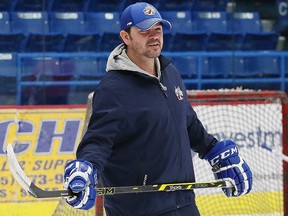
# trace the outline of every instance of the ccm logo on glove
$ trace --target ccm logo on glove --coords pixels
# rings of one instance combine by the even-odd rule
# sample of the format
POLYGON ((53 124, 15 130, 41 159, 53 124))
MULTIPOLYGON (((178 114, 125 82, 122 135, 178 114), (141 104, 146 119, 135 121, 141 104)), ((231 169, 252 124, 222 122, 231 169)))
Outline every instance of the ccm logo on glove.
POLYGON ((233 187, 231 188, 226 188, 222 189, 227 197, 235 197, 240 196, 246 194, 250 192, 252 188, 252 184, 253 176, 249 166, 242 158, 239 154, 238 149, 234 141, 230 140, 225 140, 219 142, 208 152, 204 158, 209 162, 212 167, 212 170, 216 179, 220 179, 225 180, 230 182, 233 187))
POLYGON ((238 148, 236 147, 229 149, 221 153, 209 161, 211 165, 212 166, 217 165, 215 164, 219 163, 219 161, 227 158, 231 156, 236 153, 238 154, 238 148))

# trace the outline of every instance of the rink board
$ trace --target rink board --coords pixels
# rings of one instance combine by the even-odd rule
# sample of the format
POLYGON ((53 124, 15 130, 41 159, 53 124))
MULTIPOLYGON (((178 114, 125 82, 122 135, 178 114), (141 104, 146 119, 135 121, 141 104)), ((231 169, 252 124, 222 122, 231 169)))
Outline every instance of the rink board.
MULTIPOLYGON (((0 160, 1 177, 0 186, 0 215, 22 215, 23 211, 27 215, 51 215, 59 201, 37 201, 32 197, 22 191, 12 178, 6 163, 4 152, 6 143, 19 143, 17 157, 23 165, 24 171, 34 179, 39 186, 49 189, 61 189, 63 183, 60 179, 65 163, 74 158, 76 146, 80 139, 85 115, 85 108, 50 109, 1 109, 0 120, 1 141, 0 160), (48 148, 43 146, 47 139, 51 141, 48 148), (66 144, 72 142, 72 147, 66 144)), ((238 106, 228 106, 225 112, 227 119, 223 120, 216 116, 207 118, 207 113, 214 113, 210 111, 218 106, 197 106, 195 109, 200 119, 210 132, 219 138, 233 138, 240 147, 241 154, 250 166, 255 177, 252 193, 243 197, 235 198, 226 198, 220 189, 216 190, 197 190, 197 201, 202 215, 211 215, 208 209, 213 208, 213 215, 280 215, 283 210, 282 153, 281 138, 281 109, 276 105, 270 104, 261 107, 252 105, 238 106), (257 116, 247 118, 247 108, 255 113, 261 110, 262 116, 260 120, 257 116), (234 118, 238 119, 236 128, 226 127, 227 124, 234 125, 228 121, 234 118), (268 119, 268 113, 272 110, 274 114, 272 119, 268 119), (211 119, 212 123, 204 119, 211 119), (222 206, 216 209, 215 206, 222 206)), ((194 155, 196 177, 198 181, 209 181, 214 179, 209 164, 205 161, 200 160, 194 155)))

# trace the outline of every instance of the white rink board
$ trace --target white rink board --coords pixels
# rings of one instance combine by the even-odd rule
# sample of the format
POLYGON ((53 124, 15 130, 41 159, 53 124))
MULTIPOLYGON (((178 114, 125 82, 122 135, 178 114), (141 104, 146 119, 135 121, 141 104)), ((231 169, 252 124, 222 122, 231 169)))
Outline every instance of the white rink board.
MULTIPOLYGON (((253 188, 252 192, 266 192, 283 191, 283 184, 282 175, 283 171, 282 166, 282 111, 281 104, 242 104, 240 105, 210 105, 193 106, 199 118, 208 132, 216 136, 218 140, 229 139, 233 139, 239 147, 240 154, 250 167, 253 174, 253 188)), ((200 160, 195 153, 193 157, 196 179, 198 181, 210 181, 214 179, 210 166, 207 161, 200 160)), ((213 190, 197 190, 196 194, 209 194, 221 192, 220 188, 213 190)))

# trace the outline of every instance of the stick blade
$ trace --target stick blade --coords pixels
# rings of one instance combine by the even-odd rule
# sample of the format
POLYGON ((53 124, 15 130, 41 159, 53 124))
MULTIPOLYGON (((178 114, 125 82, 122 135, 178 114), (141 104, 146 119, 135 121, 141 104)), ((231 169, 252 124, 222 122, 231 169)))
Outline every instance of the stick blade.
POLYGON ((32 182, 24 172, 19 164, 15 154, 13 148, 11 144, 9 144, 7 145, 6 154, 8 163, 13 176, 16 180, 21 186, 24 189, 28 192, 33 196, 35 197, 35 194, 30 189, 31 184, 32 182))
POLYGON ((73 196, 76 195, 71 192, 73 191, 67 190, 45 191, 35 185, 28 177, 24 172, 19 163, 14 152, 13 148, 11 144, 8 144, 6 152, 7 160, 11 171, 13 175, 13 176, 16 180, 21 186, 21 187, 34 197, 37 198, 51 198, 66 197, 73 196))

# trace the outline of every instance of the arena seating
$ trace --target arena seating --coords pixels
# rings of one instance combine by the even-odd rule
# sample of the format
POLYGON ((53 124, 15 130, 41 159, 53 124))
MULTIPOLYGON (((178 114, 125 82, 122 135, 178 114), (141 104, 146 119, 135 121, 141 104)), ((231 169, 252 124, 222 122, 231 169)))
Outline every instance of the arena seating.
POLYGON ((105 60, 105 65, 103 65, 105 57, 101 62, 101 59, 91 58, 83 57, 81 58, 71 58, 71 62, 73 62, 75 66, 75 71, 74 75, 77 80, 97 80, 102 78, 106 72, 105 71, 106 66, 106 62, 105 60))
POLYGON ((9 98, 14 96, 15 97, 17 86, 16 81, 15 83, 15 78, 17 74, 17 59, 16 54, 11 53, 7 53, 5 54, 1 54, 0 57, 0 68, 1 66, 0 75, 1 82, 0 89, 1 95, 5 95, 5 97, 8 101, 9 98))
POLYGON ((100 42, 100 38, 101 38, 100 34, 85 33, 79 34, 74 34, 71 33, 67 34, 64 42, 63 49, 64 52, 92 52, 99 51, 100 42))
POLYGON ((0 34, 1 34, 5 33, 3 34, 9 33, 11 32, 10 17, 10 16, 9 12, 5 11, 1 12, 0 13, 0 34))
POLYGON ((243 43, 244 35, 239 33, 231 33, 227 32, 225 33, 211 32, 209 35, 205 44, 206 44, 206 50, 209 51, 222 51, 241 50, 242 45, 243 43))
POLYGON ((15 7, 14 6, 15 2, 10 0, 1 0, 0 3, 0 11, 9 11, 14 10, 15 7))
POLYGON ((21 33, 9 33, 7 34, 0 34, 0 53, 13 53, 22 52, 25 45, 26 39, 25 35, 21 33))
POLYGON ((246 67, 245 70, 248 76, 249 75, 251 78, 252 76, 259 77, 279 77, 280 75, 280 62, 279 57, 275 56, 262 56, 261 55, 257 56, 248 58, 245 59, 246 63, 246 67))
POLYGON ((44 34, 32 34, 32 33, 28 35, 27 41, 23 50, 25 52, 62 52, 63 50, 64 36, 61 34, 56 33, 44 34))
POLYGON ((229 32, 238 33, 257 33, 262 32, 262 26, 259 13, 257 12, 233 12, 231 13, 227 13, 227 22, 228 30, 229 32))
POLYGON ((193 20, 194 20, 195 31, 204 31, 208 33, 213 32, 227 32, 227 13, 222 11, 223 12, 197 12, 195 11, 191 13, 192 19, 193 20))
POLYGON ((50 31, 52 33, 60 33, 66 35, 64 34, 73 33, 86 33, 85 29, 84 20, 84 13, 82 12, 49 12, 50 19, 49 17, 50 31))
POLYGON ((33 0, 10 0, 11 4, 11 11, 29 12, 35 12, 46 11, 50 10, 51 6, 50 4, 54 1, 33 0))
POLYGON ((127 1, 127 0, 122 1, 120 0, 90 0, 90 1, 88 0, 88 4, 87 11, 94 12, 119 12, 123 10, 127 1))
POLYGON ((192 10, 193 5, 195 1, 196 0, 184 0, 180 1, 170 0, 159 0, 158 3, 160 4, 155 3, 156 6, 158 6, 158 10, 163 11, 179 11, 188 10, 192 10))
POLYGON ((268 32, 266 33, 246 33, 244 37, 242 46, 241 50, 247 51, 264 50, 269 50, 271 51, 276 50, 278 39, 279 35, 275 32, 268 32))
POLYGON ((193 29, 193 23, 191 15, 191 11, 187 11, 188 10, 184 11, 160 11, 162 18, 169 20, 172 24, 173 22, 173 28, 168 32, 175 32, 173 33, 179 32, 186 33, 184 32, 190 33, 196 30, 193 29))
POLYGON ((208 36, 209 35, 205 33, 207 32, 201 32, 185 33, 177 32, 174 36, 172 42, 171 47, 169 51, 173 52, 182 51, 205 51, 206 49, 206 44, 208 36))
POLYGON ((88 33, 94 33, 103 34, 103 32, 108 32, 119 33, 120 29, 120 24, 119 22, 120 16, 119 12, 89 12, 85 13, 85 31, 88 33))
MULTIPOLYGON (((69 12, 84 11, 87 6, 87 2, 89 2, 90 1, 82 0, 51 0, 45 2, 50 2, 49 8, 51 11, 62 12, 69 12)), ((40 0, 35 0, 38 1, 42 1, 40 0)))
POLYGON ((220 12, 222 11, 226 11, 228 2, 231 2, 228 0, 213 0, 215 1, 209 0, 194 0, 193 3, 192 10, 195 11, 216 11, 220 12))
POLYGON ((284 59, 284 63, 285 61, 284 66, 285 64, 284 70, 285 76, 288 77, 288 57, 287 55, 284 59))
MULTIPOLYGON (((173 10, 161 11, 163 18, 170 20, 173 25, 172 31, 165 32, 168 38, 167 41, 173 41, 173 46, 167 45, 163 48, 168 51, 184 51, 183 48, 187 51, 201 50, 206 51, 235 50, 275 50, 277 45, 279 35, 275 32, 263 32, 259 15, 257 12, 232 12, 218 11, 197 11, 187 10, 181 11, 173 10), (187 45, 182 45, 184 39, 187 45)), ((111 12, 103 11, 96 11, 91 9, 84 11, 85 7, 92 4, 101 4, 102 1, 91 0, 85 3, 82 1, 72 1, 71 5, 75 4, 72 10, 77 10, 82 9, 82 11, 72 11, 68 8, 66 12, 60 11, 61 7, 65 8, 65 4, 69 4, 67 0, 53 0, 50 4, 50 11, 36 11, 32 12, 24 11, 6 11, 1 13, 0 20, 1 29, 0 34, 17 33, 25 34, 28 40, 30 34, 62 34, 64 39, 70 39, 72 34, 81 34, 85 37, 86 34, 99 34, 102 38, 102 42, 106 38, 116 38, 114 33, 118 34, 120 27, 119 23, 120 13, 116 11, 111 12)), ((28 5, 37 0, 27 0, 23 1, 15 0, 15 6, 23 5, 26 1, 28 5)), ((116 5, 128 3, 130 0, 123 2, 114 0, 116 5)), ((206 3, 208 9, 208 0, 201 2, 203 8, 206 3)), ((109 47, 100 49, 103 51, 109 51, 109 47)), ((192 4, 201 4, 195 0, 192 4)), ((224 4, 224 0, 220 1, 224 4)), ((116 42, 120 42, 117 38, 116 42)), ((170 4, 168 0, 166 3, 170 4)), ((98 46, 91 46, 96 48, 98 46)))
POLYGON ((10 12, 10 14, 11 32, 16 33, 22 33, 27 35, 31 33, 41 34, 45 33, 49 33, 50 31, 48 19, 48 13, 43 11, 38 11, 36 12, 10 12))
POLYGON ((185 56, 181 57, 174 57, 172 62, 174 66, 178 69, 181 74, 181 76, 185 79, 189 79, 198 77, 197 76, 197 67, 198 63, 197 62, 197 58, 194 56, 185 56))
MULTIPOLYGON (((288 78, 288 57, 284 57, 286 65, 282 63, 282 57, 271 55, 257 55, 253 57, 233 54, 237 52, 259 52, 276 51, 280 35, 273 31, 264 31, 260 14, 257 10, 251 11, 227 11, 228 5, 233 0, 146 0, 151 4, 155 5, 165 19, 169 20, 173 26, 172 30, 164 32, 164 44, 163 51, 169 55, 185 80, 189 82, 194 78, 205 79, 238 78, 278 78, 283 77, 282 71, 283 67, 288 78), (205 55, 200 62, 197 55, 184 55, 188 52, 198 52, 205 55), (230 52, 231 56, 223 55, 209 55, 214 52, 230 52)), ((53 53, 62 53, 66 55, 70 53, 84 53, 82 57, 75 57, 59 59, 59 65, 67 60, 74 61, 74 80, 99 80, 105 73, 107 54, 116 46, 121 43, 119 36, 120 25, 119 21, 122 10, 128 5, 137 1, 131 0, 52 0, 48 1, 38 0, 0 0, 0 53, 12 53, 14 58, 19 53, 23 54, 27 53, 44 52, 53 55, 53 53), (85 53, 105 53, 95 58, 87 57, 85 53)), ((4 63, 0 60, 0 67, 5 67, 4 63)))
POLYGON ((243 77, 245 76, 240 76, 245 73, 245 65, 242 57, 234 56, 215 56, 211 57, 207 57, 206 61, 208 66, 208 69, 203 71, 203 77, 210 78, 224 78, 243 77))

